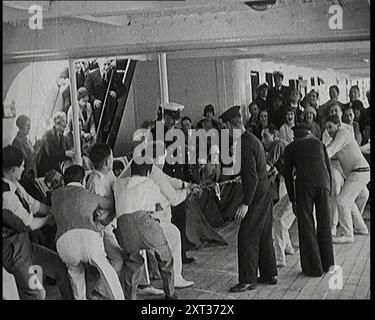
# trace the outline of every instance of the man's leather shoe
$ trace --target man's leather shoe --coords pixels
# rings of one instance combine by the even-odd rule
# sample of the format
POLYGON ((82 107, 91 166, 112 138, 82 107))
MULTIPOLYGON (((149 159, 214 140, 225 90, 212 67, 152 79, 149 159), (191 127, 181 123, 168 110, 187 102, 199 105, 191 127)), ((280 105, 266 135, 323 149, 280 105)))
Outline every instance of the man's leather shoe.
POLYGON ((278 279, 277 276, 272 276, 274 277, 268 277, 266 278, 262 277, 258 277, 257 280, 258 283, 273 285, 276 285, 278 283, 278 279))
POLYGON ((174 295, 168 296, 166 294, 165 299, 168 300, 177 300, 178 298, 177 294, 175 293, 172 294, 174 295))
POLYGON ((138 295, 163 295, 164 293, 164 291, 156 288, 150 285, 144 285, 146 286, 138 285, 137 292, 138 295))
POLYGON ((185 264, 189 264, 195 262, 195 259, 192 257, 188 258, 190 257, 186 257, 182 258, 182 263, 185 264))
POLYGON ((229 292, 234 293, 239 292, 243 292, 248 290, 252 290, 256 289, 256 284, 250 284, 238 283, 238 284, 234 286, 229 289, 229 292))

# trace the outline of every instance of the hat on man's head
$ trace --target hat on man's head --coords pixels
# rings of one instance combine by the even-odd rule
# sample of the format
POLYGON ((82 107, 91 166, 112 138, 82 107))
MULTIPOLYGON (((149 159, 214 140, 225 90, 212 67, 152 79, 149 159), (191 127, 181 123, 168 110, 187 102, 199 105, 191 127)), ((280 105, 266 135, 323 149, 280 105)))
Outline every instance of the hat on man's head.
POLYGON ((268 89, 268 84, 265 82, 263 83, 259 85, 258 84, 257 91, 259 91, 266 88, 268 89))
POLYGON ((180 117, 180 113, 184 108, 184 106, 180 104, 172 102, 166 102, 168 103, 163 103, 161 106, 164 112, 164 114, 167 114, 175 118, 175 119, 179 119, 180 117))
POLYGON ((307 135, 311 133, 311 129, 307 126, 303 125, 297 125, 293 127, 292 128, 294 135, 299 137, 307 135))
POLYGON ((235 118, 241 117, 241 115, 240 111, 241 107, 237 105, 230 108, 223 113, 221 114, 219 118, 225 123, 235 118))
POLYGON ((280 71, 274 71, 273 73, 273 77, 277 77, 278 76, 284 78, 284 76, 282 72, 280 71))
POLYGON ((77 100, 79 100, 89 95, 88 90, 84 87, 80 87, 77 91, 77 100))
POLYGON ((24 115, 20 115, 17 119, 16 122, 16 126, 19 128, 21 128, 26 125, 27 121, 31 120, 30 119, 29 117, 23 114, 24 115))
POLYGON ((311 106, 307 106, 304 110, 304 113, 311 112, 313 113, 314 117, 315 119, 317 115, 317 112, 315 108, 311 106))

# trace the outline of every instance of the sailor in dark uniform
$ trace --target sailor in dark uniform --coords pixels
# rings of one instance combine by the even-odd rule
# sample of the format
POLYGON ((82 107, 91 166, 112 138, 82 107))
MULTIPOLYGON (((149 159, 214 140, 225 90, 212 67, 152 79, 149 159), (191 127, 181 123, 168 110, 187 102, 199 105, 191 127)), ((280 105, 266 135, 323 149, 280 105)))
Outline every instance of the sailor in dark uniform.
POLYGON ((274 249, 272 239, 272 199, 269 181, 267 177, 265 151, 259 139, 243 127, 239 106, 234 106, 223 113, 220 117, 232 136, 233 136, 233 129, 241 130, 241 148, 238 148, 238 142, 234 153, 235 157, 235 161, 241 161, 240 173, 243 187, 243 194, 242 203, 239 207, 235 215, 235 219, 241 222, 238 237, 238 253, 239 283, 229 289, 230 292, 240 292, 248 290, 252 290, 256 288, 257 282, 269 284, 277 284, 277 272, 274 249), (257 275, 258 267, 260 272, 260 278, 257 279, 257 275))
MULTIPOLYGON (((173 157, 177 157, 176 152, 169 148, 173 143, 175 141, 167 141, 165 137, 168 131, 174 128, 180 118, 180 114, 184 107, 183 105, 177 103, 169 102, 161 105, 158 112, 158 121, 162 121, 164 125, 164 134, 163 138, 167 152, 167 159, 171 157, 173 152, 173 157)), ((172 207, 172 223, 176 225, 181 234, 181 243, 182 263, 190 263, 195 261, 194 258, 187 257, 186 252, 189 246, 189 242, 186 236, 186 200, 177 206, 172 207)), ((184 181, 188 180, 192 176, 189 171, 190 167, 187 162, 187 154, 185 154, 185 145, 183 145, 178 148, 177 152, 184 152, 183 156, 185 157, 185 164, 177 163, 171 164, 166 161, 163 170, 165 173, 171 177, 184 181)), ((158 136, 157 131, 158 125, 156 122, 156 126, 151 131, 153 138, 157 140, 158 136)))
POLYGON ((309 128, 303 125, 299 125, 292 128, 294 132, 294 141, 287 146, 284 151, 285 171, 285 179, 288 196, 293 205, 293 209, 298 221, 299 246, 302 271, 308 276, 319 277, 329 271, 330 267, 334 265, 334 259, 332 243, 330 215, 328 201, 331 188, 331 173, 330 164, 326 149, 321 141, 313 137, 309 128), (317 227, 315 229, 313 211, 315 205, 317 227), (296 178, 294 183, 293 171, 294 169, 296 178))

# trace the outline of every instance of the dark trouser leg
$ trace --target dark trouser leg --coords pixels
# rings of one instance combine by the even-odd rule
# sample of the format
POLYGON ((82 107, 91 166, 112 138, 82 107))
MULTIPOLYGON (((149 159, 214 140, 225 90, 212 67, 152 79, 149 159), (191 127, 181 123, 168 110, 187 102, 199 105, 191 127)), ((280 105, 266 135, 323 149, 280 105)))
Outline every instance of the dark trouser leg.
POLYGON ((31 258, 30 241, 27 232, 22 234, 18 234, 8 239, 3 240, 3 267, 14 276, 19 294, 21 300, 44 300, 46 296, 46 292, 44 288, 40 289, 29 285, 29 281, 32 275, 29 271, 33 263, 31 258))
POLYGON ((188 242, 186 235, 186 203, 185 201, 179 205, 175 207, 172 207, 172 217, 171 222, 179 229, 181 236, 181 250, 182 258, 185 259, 186 257, 186 253, 188 242))
POLYGON ((242 221, 240 227, 238 235, 238 258, 239 278, 239 282, 242 283, 252 284, 256 283, 257 278, 257 274, 259 253, 259 247, 258 245, 260 237, 260 231, 255 230, 254 226, 251 226, 251 219, 246 219, 252 212, 248 212, 246 216, 242 221))
POLYGON ((112 98, 109 94, 107 101, 104 112, 103 116, 102 125, 103 123, 102 130, 102 141, 105 142, 111 129, 112 124, 114 119, 117 108, 117 100, 112 98))
POLYGON ((264 214, 266 215, 266 219, 260 241, 259 256, 259 266, 260 276, 264 278, 269 278, 277 276, 277 272, 276 261, 273 243, 272 234, 272 203, 270 197, 269 207, 265 209, 264 214))
POLYGON ((136 300, 136 292, 140 279, 141 269, 144 263, 144 259, 143 258, 138 251, 133 253, 124 253, 123 275, 125 286, 124 291, 126 300, 136 300))
MULTIPOLYGON (((267 184, 266 187, 258 190, 253 200, 253 204, 250 205, 248 212, 241 223, 238 235, 238 256, 239 278, 239 283, 255 284, 257 281, 257 274, 259 258, 260 254, 261 240, 267 217, 270 213, 268 209, 272 205, 272 201, 269 187, 267 184)), ((265 264, 270 263, 275 263, 274 252, 273 255, 273 262, 269 260, 268 256, 269 252, 267 241, 262 245, 265 252, 262 252, 262 267, 265 268, 265 264)), ((266 234, 264 239, 266 241, 266 234)))
POLYGON ((172 253, 169 247, 163 230, 158 222, 152 218, 147 214, 142 217, 142 221, 143 227, 142 226, 143 249, 150 249, 154 250, 156 259, 158 264, 160 274, 162 278, 164 291, 167 297, 173 296, 174 292, 174 279, 173 258, 172 253))
POLYGON ((32 261, 34 265, 39 265, 42 269, 43 273, 49 277, 56 280, 57 285, 64 300, 73 300, 73 295, 70 280, 69 281, 66 265, 62 261, 58 255, 58 254, 45 247, 32 243, 31 244, 31 253, 32 261))
MULTIPOLYGON (((96 129, 98 131, 98 126, 101 114, 102 106, 98 108, 95 108, 93 105, 93 116, 96 129)), ((96 133, 98 134, 98 132, 96 133)))
POLYGON ((141 269, 144 263, 143 257, 140 255, 141 245, 140 235, 137 226, 138 222, 133 215, 124 215, 117 219, 117 228, 113 231, 120 246, 123 251, 123 265, 122 270, 124 282, 124 286, 123 291, 127 300, 136 300, 136 290, 140 280, 141 269))
POLYGON ((320 276, 323 272, 321 260, 319 252, 319 247, 317 237, 317 233, 315 229, 313 216, 314 194, 317 188, 296 185, 296 200, 297 210, 298 230, 300 251, 300 255, 302 271, 308 276, 320 276))
POLYGON ((329 207, 329 191, 324 188, 320 188, 316 196, 315 202, 317 225, 317 237, 320 251, 320 255, 323 269, 324 272, 328 272, 330 267, 334 265, 334 258, 332 242, 332 236, 330 227, 331 223, 329 207))
POLYGON ((135 297, 135 290, 139 283, 139 276, 141 268, 144 262, 143 258, 139 253, 140 249, 150 250, 154 250, 160 273, 162 277, 164 290, 167 296, 172 296, 174 293, 173 257, 162 229, 157 221, 151 218, 150 214, 145 212, 138 212, 128 215, 123 215, 117 220, 118 228, 114 231, 119 244, 124 253, 124 262, 123 269, 125 281, 125 293, 126 297, 135 297))
POLYGON ((146 250, 148 265, 148 269, 149 275, 151 279, 155 278, 160 278, 160 275, 157 261, 154 252, 149 250, 146 250))

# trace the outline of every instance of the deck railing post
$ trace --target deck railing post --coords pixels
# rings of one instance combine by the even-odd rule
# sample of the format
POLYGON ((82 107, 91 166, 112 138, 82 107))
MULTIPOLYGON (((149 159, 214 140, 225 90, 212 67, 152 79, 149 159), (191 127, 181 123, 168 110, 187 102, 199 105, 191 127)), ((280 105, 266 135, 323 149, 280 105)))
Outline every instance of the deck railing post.
POLYGON ((77 96, 77 86, 75 70, 75 64, 73 59, 69 59, 69 69, 70 91, 71 99, 73 115, 73 129, 74 151, 74 158, 73 160, 74 164, 82 165, 81 147, 79 119, 79 108, 77 96))
POLYGON ((162 53, 158 55, 159 71, 160 86, 161 94, 161 104, 169 102, 168 82, 167 69, 166 57, 166 53, 162 53))

